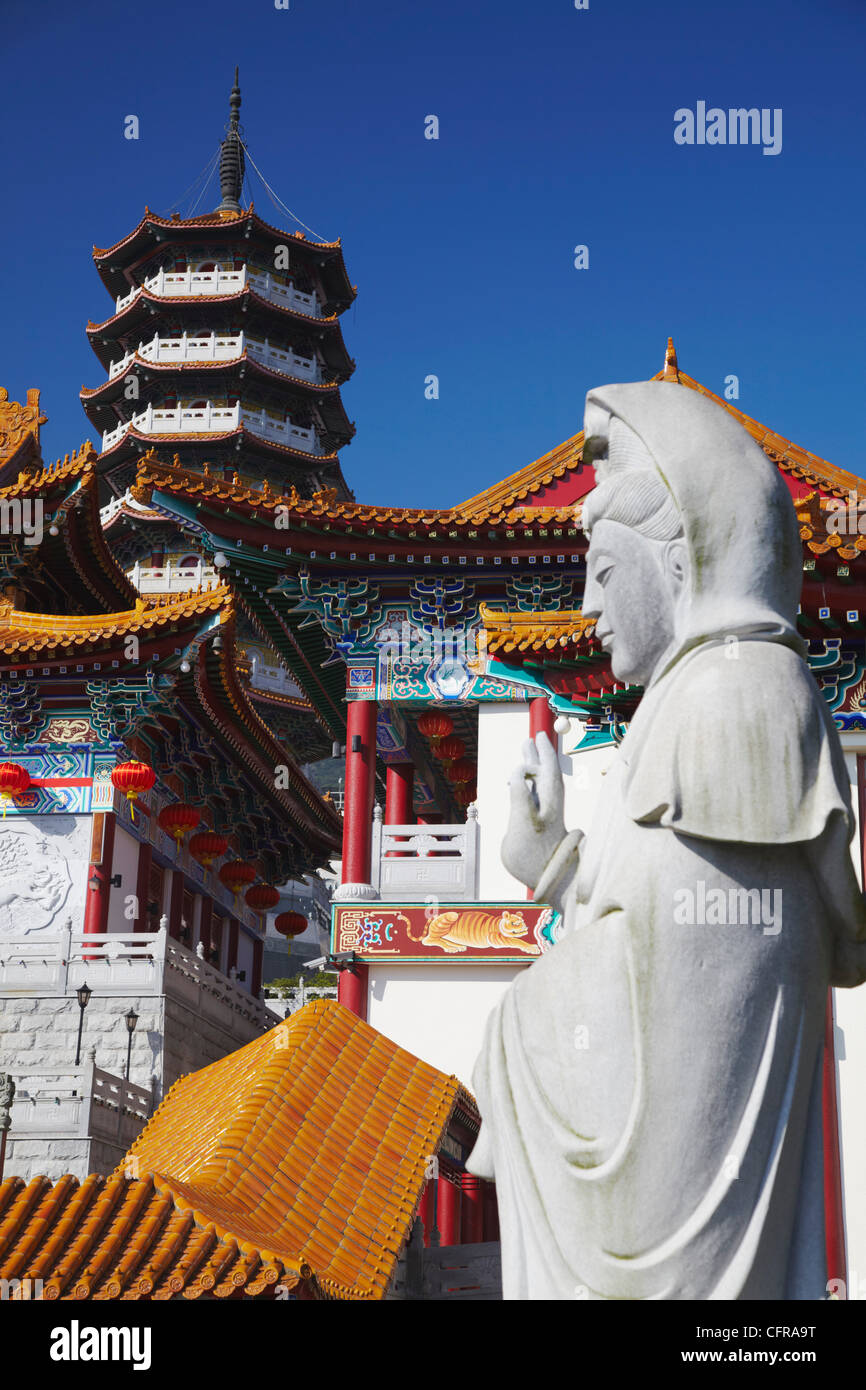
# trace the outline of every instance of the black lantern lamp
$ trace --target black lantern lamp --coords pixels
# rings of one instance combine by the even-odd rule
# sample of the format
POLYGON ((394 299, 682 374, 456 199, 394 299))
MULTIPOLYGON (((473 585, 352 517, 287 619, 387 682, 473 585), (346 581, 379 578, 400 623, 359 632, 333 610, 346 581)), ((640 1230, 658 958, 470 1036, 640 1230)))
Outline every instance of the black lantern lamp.
POLYGON ((80 1013, 75 1063, 76 1067, 80 1064, 80 1051, 82 1036, 84 1012, 88 1005, 91 997, 92 991, 85 982, 76 990, 80 1013))
POLYGON ((131 1057, 131 1050, 133 1034, 137 1024, 139 1016, 131 1007, 125 1016, 126 1025, 128 1032, 128 1048, 125 1080, 129 1081, 131 1057))

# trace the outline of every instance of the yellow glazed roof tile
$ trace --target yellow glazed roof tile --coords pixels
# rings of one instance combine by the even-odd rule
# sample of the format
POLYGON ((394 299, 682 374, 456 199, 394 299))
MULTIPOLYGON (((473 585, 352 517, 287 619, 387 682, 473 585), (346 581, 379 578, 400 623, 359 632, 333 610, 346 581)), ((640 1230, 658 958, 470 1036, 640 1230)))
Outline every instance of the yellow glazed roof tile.
POLYGON ((318 1001, 228 1057, 176 1082, 112 1178, 21 1181, 13 1178, 0 1185, 0 1277, 43 1277, 47 1298, 106 1298, 225 1297, 242 1288, 255 1296, 282 1282, 305 1298, 381 1299, 385 1294, 425 1185, 428 1158, 437 1150, 458 1098, 471 1108, 471 1099, 458 1082, 399 1048, 334 1001, 318 1001))

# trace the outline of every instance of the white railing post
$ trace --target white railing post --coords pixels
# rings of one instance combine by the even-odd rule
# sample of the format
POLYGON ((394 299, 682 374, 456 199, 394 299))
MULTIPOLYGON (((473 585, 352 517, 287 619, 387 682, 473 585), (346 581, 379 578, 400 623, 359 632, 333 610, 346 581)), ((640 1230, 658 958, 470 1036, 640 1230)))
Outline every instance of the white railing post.
POLYGON ((378 897, 380 892, 381 882, 382 841, 383 827, 383 812, 381 807, 377 802, 373 809, 373 821, 371 841, 371 883, 378 897))
POLYGON ((477 803, 471 803, 467 809, 466 832, 464 842, 465 872, 465 882, 472 898, 476 898, 478 890, 477 877, 479 833, 478 810, 477 803))

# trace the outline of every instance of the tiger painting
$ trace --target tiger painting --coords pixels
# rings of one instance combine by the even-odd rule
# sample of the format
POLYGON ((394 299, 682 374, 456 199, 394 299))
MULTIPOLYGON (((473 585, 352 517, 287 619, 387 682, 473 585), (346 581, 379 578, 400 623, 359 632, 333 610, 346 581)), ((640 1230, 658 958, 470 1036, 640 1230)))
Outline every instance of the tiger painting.
POLYGON ((503 910, 499 915, 479 910, 460 911, 450 910, 439 913, 426 922, 409 930, 410 937, 424 945, 435 946, 448 954, 465 953, 469 948, 482 949, 509 949, 531 955, 541 954, 536 943, 524 939, 529 929, 522 913, 503 910))

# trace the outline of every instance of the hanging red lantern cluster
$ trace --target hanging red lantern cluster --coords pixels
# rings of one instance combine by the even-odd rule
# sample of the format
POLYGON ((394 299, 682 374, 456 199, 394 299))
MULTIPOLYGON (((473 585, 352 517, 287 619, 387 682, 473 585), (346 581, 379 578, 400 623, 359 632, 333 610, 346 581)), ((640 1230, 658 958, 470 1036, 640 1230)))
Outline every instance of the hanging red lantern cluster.
POLYGON ((4 819, 10 800, 26 791, 31 781, 29 773, 23 766, 13 762, 0 763, 0 798, 3 802, 3 817, 4 819))
POLYGON ((251 909, 257 912, 266 912, 275 906, 280 897, 279 891, 274 886, 263 884, 256 884, 248 889, 245 895, 245 901, 251 909))
POLYGON ((435 710, 427 710, 417 720, 417 728, 424 737, 430 739, 435 745, 452 733, 454 728, 453 721, 450 716, 443 712, 435 710))
POLYGON ((219 871, 219 879, 236 897, 241 889, 252 883, 256 877, 256 870, 252 865, 240 860, 235 860, 223 865, 219 871))
POLYGON ((302 914, 296 911, 288 911, 278 915, 275 919, 274 926, 278 933, 289 938, 294 938, 301 935, 306 929, 308 924, 307 918, 302 914))
POLYGON ((185 835, 197 827, 201 819, 201 813, 193 806, 183 803, 177 803, 164 808, 159 812, 158 821, 160 827, 175 839, 176 843, 180 846, 185 835))
POLYGON ((451 782, 457 785, 470 782, 474 779, 476 771, 475 764, 467 758, 463 757, 448 765, 446 769, 446 776, 451 782))
POLYGON ((228 848, 228 837, 217 832, 209 831, 194 833, 189 842, 189 849, 192 856, 208 868, 216 858, 221 858, 226 852, 228 848))
POLYGON ((455 789, 454 795, 458 805, 462 807, 466 807, 473 803, 477 797, 477 787, 473 784, 462 784, 455 789))
POLYGON ((464 742, 459 736, 452 734, 433 748, 433 753, 436 758, 446 763, 453 762, 463 757, 466 750, 464 742))
POLYGON ((137 760, 117 765, 109 776, 114 787, 125 794, 129 803, 131 816, 134 821, 134 802, 139 795, 151 789, 156 779, 154 771, 143 762, 137 760))

